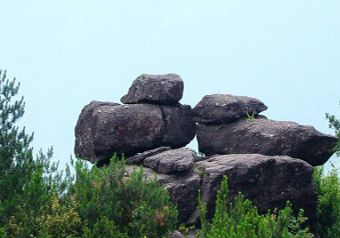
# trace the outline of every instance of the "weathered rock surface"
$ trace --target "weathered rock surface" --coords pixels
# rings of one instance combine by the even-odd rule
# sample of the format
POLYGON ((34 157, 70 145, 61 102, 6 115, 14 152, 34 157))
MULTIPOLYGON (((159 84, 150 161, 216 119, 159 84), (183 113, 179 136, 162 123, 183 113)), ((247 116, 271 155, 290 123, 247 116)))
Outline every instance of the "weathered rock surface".
POLYGON ((286 156, 267 156, 256 154, 234 154, 228 155, 213 156, 207 160, 196 163, 197 168, 202 171, 203 176, 202 189, 203 200, 207 202, 208 216, 212 217, 214 210, 216 195, 222 179, 225 174, 228 179, 230 199, 234 197, 240 192, 247 198, 253 201, 261 213, 266 213, 268 209, 281 208, 285 206, 286 201, 290 200, 297 212, 301 208, 305 210, 305 214, 309 219, 309 224, 312 230, 315 230, 317 195, 316 190, 312 180, 313 167, 304 161, 286 156))
POLYGON ((287 122, 262 119, 257 119, 253 120, 240 120, 234 123, 218 125, 210 125, 198 124, 196 128, 199 148, 199 151, 207 155, 220 154, 236 154, 257 153, 267 155, 286 155, 304 160, 314 166, 324 164, 333 153, 333 148, 336 142, 336 138, 319 132, 310 126, 303 126, 293 122, 287 122))
POLYGON ((184 85, 182 80, 179 75, 175 74, 155 75, 143 74, 133 81, 132 85, 129 90, 128 94, 121 98, 121 102, 126 104, 145 103, 153 103, 165 105, 175 104, 175 103, 179 102, 182 97, 183 93, 184 85))
POLYGON ((228 94, 214 94, 210 95, 204 96, 202 100, 195 106, 193 110, 195 114, 195 121, 205 124, 215 124, 228 123, 239 119, 248 115, 254 116, 267 109, 267 106, 261 101, 257 99, 249 97, 243 96, 236 96, 228 94))
MULTIPOLYGON (((155 173, 155 171, 151 169, 143 167, 143 172, 147 179, 155 179, 168 190, 172 201, 176 204, 179 212, 178 219, 178 224, 185 223, 189 220, 196 210, 198 203, 198 192, 200 185, 201 179, 199 175, 192 170, 187 171, 186 173, 174 174, 172 175, 155 173)), ((134 165, 128 165, 126 168, 128 174, 132 173, 135 170, 139 168, 134 165)))
POLYGON ((94 134, 95 130, 96 119, 94 115, 94 111, 100 107, 103 106, 113 107, 119 105, 118 103, 102 102, 96 101, 92 101, 91 103, 85 106, 82 110, 77 123, 75 130, 76 139, 75 144, 75 153, 78 157, 83 158, 87 158, 92 159, 97 157, 94 150, 93 139, 94 134))
POLYGON ((160 106, 163 116, 165 126, 163 136, 163 141, 165 145, 168 145, 174 148, 182 147, 190 142, 195 136, 196 132, 195 123, 193 119, 193 113, 191 107, 187 105, 180 105, 175 106, 160 106))
POLYGON ((151 168, 159 173, 168 174, 176 173, 186 171, 190 169, 193 166, 195 158, 192 150, 188 148, 180 148, 178 149, 166 150, 166 151, 153 155, 144 159, 143 164, 146 167, 151 168))
POLYGON ((130 157, 126 159, 127 164, 141 164, 144 160, 146 158, 160 153, 172 149, 169 147, 160 147, 150 150, 144 152, 138 153, 137 154, 130 157))
POLYGON ((75 154, 80 157, 95 163, 106 160, 111 157, 113 153, 119 154, 123 153, 128 157, 137 153, 163 146, 169 146, 175 148, 182 147, 189 143, 195 135, 195 124, 192 117, 192 111, 190 106, 181 105, 171 106, 163 106, 148 104, 131 104, 127 105, 109 104, 104 104, 97 102, 92 102, 84 108, 79 118, 76 128, 76 137, 75 154))

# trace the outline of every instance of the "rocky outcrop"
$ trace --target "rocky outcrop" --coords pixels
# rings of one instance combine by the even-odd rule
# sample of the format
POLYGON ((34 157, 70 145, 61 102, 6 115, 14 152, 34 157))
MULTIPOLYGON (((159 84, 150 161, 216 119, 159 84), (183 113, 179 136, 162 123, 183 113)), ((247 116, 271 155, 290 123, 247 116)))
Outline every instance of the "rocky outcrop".
POLYGON ((183 82, 179 75, 175 74, 158 75, 154 75, 142 74, 133 83, 129 90, 128 94, 121 98, 121 102, 126 104, 145 103, 153 103, 166 105, 175 104, 182 98, 184 86, 183 82))
POLYGON ((229 187, 229 197, 233 198, 240 192, 247 198, 251 200, 261 213, 266 213, 268 209, 281 208, 285 206, 286 201, 290 201, 297 212, 300 208, 304 208, 305 214, 309 220, 309 224, 312 230, 315 229, 316 217, 317 193, 314 185, 312 181, 312 175, 313 169, 311 165, 299 159, 295 159, 287 156, 268 156, 256 154, 234 154, 230 155, 225 155, 213 156, 206 160, 202 161, 196 163, 196 167, 203 173, 202 191, 203 200, 207 202, 208 216, 212 217, 214 211, 216 196, 218 190, 223 176, 227 176, 229 187))
MULTIPOLYGON (((316 190, 312 180, 312 173, 313 169, 311 165, 304 161, 286 156, 268 156, 257 154, 232 154, 230 155, 221 155, 209 157, 203 160, 195 161, 192 168, 185 171, 168 174, 160 173, 144 166, 143 170, 146 178, 151 179, 157 178, 158 183, 166 187, 169 192, 172 201, 178 205, 179 213, 179 223, 196 224, 198 220, 197 202, 198 196, 198 190, 202 191, 203 200, 207 203, 208 213, 208 217, 212 218, 214 211, 217 191, 219 190, 223 176, 227 176, 229 187, 229 196, 230 200, 240 192, 247 198, 251 200, 258 209, 260 213, 265 213, 270 209, 283 208, 288 200, 291 202, 296 212, 300 209, 304 209, 311 230, 315 230, 317 197, 316 190)), ((179 151, 190 151, 186 149, 167 150, 145 158, 144 163, 148 158, 156 156, 161 160, 170 160, 169 156, 162 156, 165 152, 169 155, 179 153, 179 151)), ((129 174, 138 167, 130 165, 127 168, 129 174)))
POLYGON ((268 107, 258 99, 227 94, 216 94, 205 96, 193 110, 188 106, 179 103, 183 93, 183 82, 177 74, 157 75, 149 75, 143 74, 134 81, 127 95, 121 98, 123 105, 115 103, 93 101, 82 110, 75 129, 76 137, 75 154, 79 157, 101 166, 115 153, 125 154, 127 165, 126 169, 128 175, 139 166, 143 167, 144 175, 149 179, 155 179, 168 190, 172 201, 177 204, 179 212, 179 223, 197 224, 198 210, 197 212, 198 190, 202 191, 203 199, 208 205, 208 215, 212 217, 217 193, 223 176, 228 176, 230 200, 241 192, 255 204, 261 213, 265 213, 268 209, 281 208, 290 200, 295 210, 302 208, 308 218, 311 230, 315 231, 317 196, 312 180, 312 166, 324 164, 333 153, 332 149, 336 142, 335 137, 321 133, 310 126, 303 126, 296 123, 270 120, 259 114, 268 107), (208 157, 199 158, 189 148, 182 148, 194 138, 196 130, 199 150, 208 157))
POLYGON ((333 149, 336 142, 336 138, 319 132, 310 126, 303 126, 293 122, 287 122, 262 119, 256 119, 250 120, 244 119, 232 123, 217 125, 213 125, 197 124, 197 135, 199 151, 207 155, 220 154, 234 154, 257 153, 267 155, 286 155, 304 160, 314 166, 324 164, 330 157, 333 153, 333 149))
POLYGON ((228 94, 214 94, 210 95, 204 96, 202 100, 195 106, 193 110, 195 114, 195 121, 199 123, 210 124, 215 124, 228 123, 239 119, 243 117, 250 116, 254 116, 267 109, 267 107, 264 103, 257 99, 249 97, 243 96, 236 96, 228 94))
POLYGON ((162 106, 150 104, 131 104, 127 105, 109 104, 103 104, 96 102, 92 102, 83 109, 76 127, 76 141, 75 152, 78 157, 84 158, 94 163, 105 161, 115 153, 121 154, 123 153, 127 156, 162 146, 169 146, 175 148, 184 146, 190 142, 195 135, 195 125, 192 118, 190 106, 179 105, 173 106, 162 106))

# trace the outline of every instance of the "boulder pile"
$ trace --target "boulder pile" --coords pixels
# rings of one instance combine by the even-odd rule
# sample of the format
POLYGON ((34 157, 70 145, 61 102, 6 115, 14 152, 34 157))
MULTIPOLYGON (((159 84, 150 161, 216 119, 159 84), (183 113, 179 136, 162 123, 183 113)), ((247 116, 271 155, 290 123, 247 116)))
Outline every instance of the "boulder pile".
POLYGON ((122 97, 121 101, 128 104, 109 103, 93 101, 84 108, 81 113, 75 130, 76 136, 75 154, 79 157, 89 160, 90 162, 102 164, 107 162, 111 157, 113 153, 122 154, 129 156, 152 149, 164 146, 168 146, 172 148, 179 148, 188 144, 195 137, 195 125, 191 107, 187 105, 182 105, 178 102, 181 98, 183 93, 183 81, 177 74, 157 75, 148 75, 144 74, 137 78, 133 83, 129 90, 128 94, 122 97))
POLYGON ((179 103, 183 95, 184 85, 182 79, 177 74, 155 75, 144 74, 134 80, 127 94, 120 99, 123 104, 93 101, 84 107, 79 117, 75 130, 76 139, 75 146, 75 154, 79 157, 101 166, 107 163, 114 153, 124 154, 127 162, 127 174, 140 166, 144 167, 145 176, 156 180, 167 188, 172 200, 177 204, 179 211, 179 223, 197 224, 198 213, 197 209, 198 191, 202 191, 203 200, 208 203, 208 215, 212 218, 217 191, 224 175, 228 177, 230 196, 232 198, 241 192, 257 206, 260 212, 266 213, 268 209, 283 208, 287 200, 291 201, 295 210, 304 209, 311 229, 315 231, 317 195, 312 179, 313 166, 324 164, 333 153, 336 138, 319 132, 310 126, 305 126, 292 122, 270 120, 259 114, 268 108, 264 103, 255 98, 225 94, 216 94, 204 96, 200 102, 191 110, 191 106, 179 103), (196 152, 185 147, 193 138, 197 135, 199 150, 205 156, 198 156, 196 152))
POLYGON ((253 98, 238 96, 215 94, 204 97, 193 109, 195 115, 195 119, 197 123, 196 129, 199 151, 207 155, 222 154, 235 154, 256 153, 266 155, 285 155, 303 160, 314 166, 321 165, 325 163, 333 153, 332 149, 336 140, 334 137, 319 132, 310 126, 305 126, 292 122, 270 120, 257 114, 267 109, 263 102, 253 98))

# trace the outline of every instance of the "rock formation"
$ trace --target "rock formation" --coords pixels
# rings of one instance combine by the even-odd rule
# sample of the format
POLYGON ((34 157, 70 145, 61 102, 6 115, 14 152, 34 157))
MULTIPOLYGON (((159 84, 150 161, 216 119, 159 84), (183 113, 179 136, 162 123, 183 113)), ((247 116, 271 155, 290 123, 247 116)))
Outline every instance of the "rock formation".
POLYGON ((100 164, 105 163, 114 153, 123 154, 128 157, 137 153, 163 146, 168 146, 172 148, 178 148, 186 145, 195 137, 195 125, 191 107, 187 105, 181 105, 178 101, 182 97, 183 87, 183 82, 180 77, 174 74, 162 75, 142 75, 136 79, 131 87, 128 95, 121 100, 130 104, 121 105, 116 103, 109 103, 93 101, 82 110, 76 128, 76 138, 75 153, 78 157, 86 159, 91 162, 100 164))
POLYGON ((316 191, 312 179, 313 166, 324 164, 333 153, 332 149, 336 141, 335 137, 319 132, 312 127, 299 125, 295 123, 270 120, 258 114, 267 109, 265 104, 258 99, 227 94, 216 94, 205 96, 192 111, 191 106, 179 104, 183 94, 183 82, 177 74, 157 75, 149 75, 143 74, 134 81, 127 94, 120 99, 124 104, 93 101, 82 110, 75 129, 76 137, 75 154, 79 157, 100 165, 106 164, 114 153, 125 154, 128 174, 140 166, 144 166, 144 173, 147 178, 154 178, 168 189, 172 201, 177 204, 179 211, 179 223, 197 224, 197 216, 198 190, 202 191, 203 199, 208 205, 208 215, 212 218, 216 196, 223 176, 227 176, 231 198, 241 192, 257 206, 260 212, 265 212, 269 209, 282 208, 289 199, 296 212, 301 208, 305 209, 305 214, 309 219, 309 226, 314 232, 316 221, 316 191), (200 152, 207 157, 199 157, 190 149, 184 148, 194 137, 196 133, 200 152))

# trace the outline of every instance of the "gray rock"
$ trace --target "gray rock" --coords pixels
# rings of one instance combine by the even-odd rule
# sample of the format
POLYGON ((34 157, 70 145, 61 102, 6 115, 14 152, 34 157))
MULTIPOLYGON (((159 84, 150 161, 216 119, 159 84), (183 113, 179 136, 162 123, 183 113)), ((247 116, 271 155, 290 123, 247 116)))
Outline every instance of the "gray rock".
POLYGON ((163 140, 165 144, 175 148, 182 147, 190 142, 194 137, 196 133, 195 123, 193 119, 193 113, 191 107, 187 105, 178 104, 177 106, 160 106, 163 116, 165 124, 163 140), (188 142, 189 137, 190 141, 188 142))
POLYGON ((214 212, 216 196, 218 190, 223 176, 226 175, 228 179, 229 189, 229 199, 233 198, 240 192, 247 198, 251 200, 261 213, 266 213, 268 209, 281 208, 285 207, 286 201, 290 201, 297 212, 301 207, 305 212, 305 216, 309 219, 308 223, 313 231, 315 230, 316 220, 316 215, 317 195, 315 187, 312 181, 312 177, 313 167, 304 161, 286 156, 268 156, 256 154, 232 154, 226 155, 214 156, 204 161, 197 162, 196 165, 203 175, 202 192, 203 200, 207 202, 208 216, 211 218, 214 212))
POLYGON ((124 153, 127 158, 137 153, 163 146, 169 146, 175 148, 182 147, 189 143, 195 135, 195 124, 192 117, 190 106, 179 105, 173 106, 161 106, 149 104, 133 104, 125 105, 111 104, 95 102, 85 106, 80 116, 75 130, 76 136, 75 154, 79 157, 88 160, 93 163, 106 163, 109 158, 115 153, 120 154, 124 153))
POLYGON ((154 149, 139 153, 130 157, 126 159, 127 164, 139 164, 143 162, 145 158, 152 156, 171 149, 170 147, 161 147, 154 149))
POLYGON ((196 124, 197 138, 199 147, 199 151, 207 155, 220 154, 234 154, 257 153, 267 155, 286 155, 304 160, 314 166, 324 164, 333 153, 333 148, 336 142, 336 138, 319 132, 310 126, 303 126, 293 122, 287 122, 262 119, 257 119, 253 120, 240 120, 234 123, 218 125, 208 125, 196 124))
POLYGON ((184 237, 181 232, 177 231, 173 231, 175 232, 170 233, 168 237, 171 238, 184 238, 184 237))
MULTIPOLYGON (((198 192, 200 188, 200 184, 201 180, 200 176, 192 170, 185 173, 175 174, 170 175, 166 174, 157 174, 154 170, 144 167, 143 170, 144 174, 147 179, 155 179, 159 184, 164 186, 168 191, 172 202, 176 204, 179 212, 178 217, 178 224, 186 223, 195 212, 198 204, 198 192)), ((134 165, 127 165, 126 168, 127 174, 131 174, 135 170, 139 168, 134 165)))
POLYGON ((209 124, 215 124, 228 123, 239 119, 243 117, 247 117, 247 113, 250 116, 254 116, 267 109, 267 106, 261 101, 257 99, 249 97, 243 96, 236 96, 228 94, 214 94, 210 95, 204 96, 202 100, 195 106, 193 110, 195 114, 195 121, 200 123, 209 124))
POLYGON ((183 82, 179 75, 175 74, 155 75, 141 74, 137 79, 133 81, 132 85, 129 90, 128 94, 121 98, 121 102, 126 104, 145 103, 153 103, 166 105, 175 104, 182 98, 184 86, 183 82))
POLYGON ((153 169, 159 173, 168 174, 176 173, 181 172, 188 170, 193 166, 195 158, 192 150, 188 148, 178 148, 180 149, 176 149, 168 150, 146 158, 144 159, 143 164, 145 166, 153 169))
POLYGON ((94 146, 92 141, 95 130, 94 128, 96 123, 96 119, 94 115, 93 115, 95 110, 102 106, 108 106, 113 107, 121 104, 116 103, 102 102, 96 101, 92 101, 82 109, 81 113, 79 117, 75 131, 76 138, 75 145, 75 153, 78 157, 83 158, 85 157, 90 159, 90 162, 94 158, 96 158, 96 155, 94 151, 94 146))

